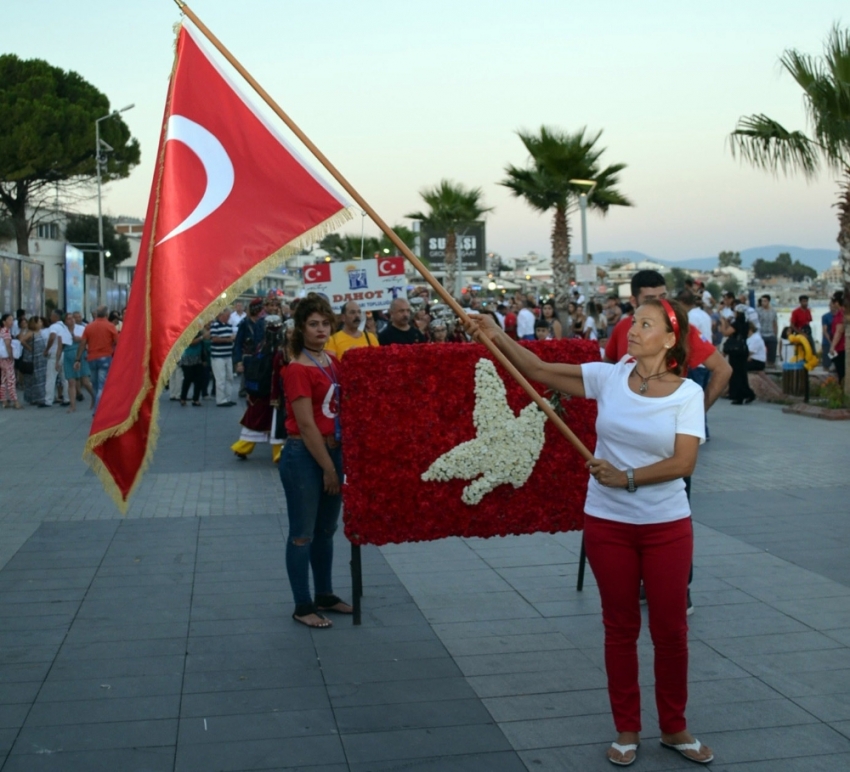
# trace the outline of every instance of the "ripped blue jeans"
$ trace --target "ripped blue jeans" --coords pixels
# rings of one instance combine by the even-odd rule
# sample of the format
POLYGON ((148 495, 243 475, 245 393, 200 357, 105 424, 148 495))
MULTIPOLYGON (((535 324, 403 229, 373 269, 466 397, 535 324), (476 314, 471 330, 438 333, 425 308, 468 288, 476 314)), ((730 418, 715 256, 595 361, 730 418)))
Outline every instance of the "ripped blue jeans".
MULTIPOLYGON (((289 528, 286 549, 286 565, 295 603, 299 605, 313 603, 309 583, 309 574, 312 567, 315 594, 319 595, 332 594, 333 536, 337 529, 342 500, 341 495, 330 496, 324 492, 323 471, 301 439, 288 439, 284 446, 279 462, 279 473, 286 497, 289 528), (304 544, 295 543, 306 539, 304 544)), ((342 452, 339 446, 328 450, 340 480, 342 480, 342 452)))

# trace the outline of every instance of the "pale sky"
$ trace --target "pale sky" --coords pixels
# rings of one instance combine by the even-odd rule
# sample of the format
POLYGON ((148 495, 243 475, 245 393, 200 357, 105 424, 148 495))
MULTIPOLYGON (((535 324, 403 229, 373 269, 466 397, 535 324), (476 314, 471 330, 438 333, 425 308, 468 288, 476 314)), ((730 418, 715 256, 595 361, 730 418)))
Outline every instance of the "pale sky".
MULTIPOLYGON (((486 204, 496 208, 488 218, 487 249, 511 258, 531 250, 550 255, 551 216, 536 214, 497 184, 507 163, 524 164, 527 157, 514 131, 548 125, 565 130, 603 130, 604 163, 626 162, 620 188, 637 206, 588 217, 589 251, 636 249, 668 261, 769 244, 835 248, 837 181, 825 171, 817 182, 773 176, 741 165, 731 157, 726 139, 740 116, 762 111, 790 128, 805 128, 801 90, 778 66, 778 58, 787 47, 820 55, 824 38, 847 5, 820 0, 677 2, 658 0, 576 3, 563 0, 432 0, 428 2, 312 0, 195 0, 190 6, 389 223, 402 222, 403 213, 423 207, 417 191, 446 177, 484 190, 486 204)), ((172 0, 31 0, 3 4, 0 50, 76 71, 108 95, 112 106, 137 105, 123 116, 141 145, 142 161, 129 178, 105 187, 104 212, 144 217, 173 51, 173 26, 180 14, 172 0)), ((580 253, 579 220, 574 216, 572 253, 580 253)))

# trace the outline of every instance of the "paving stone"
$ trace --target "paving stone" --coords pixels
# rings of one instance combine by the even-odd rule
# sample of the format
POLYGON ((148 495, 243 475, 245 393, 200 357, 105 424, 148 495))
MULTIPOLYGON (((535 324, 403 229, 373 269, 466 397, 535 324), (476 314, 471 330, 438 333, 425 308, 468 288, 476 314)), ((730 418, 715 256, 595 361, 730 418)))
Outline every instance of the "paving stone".
POLYGON ((182 676, 178 673, 164 675, 129 676, 112 678, 62 679, 48 677, 41 687, 39 699, 46 702, 53 702, 83 700, 110 700, 118 698, 144 697, 182 694, 182 676))
POLYGON ((489 752, 487 753, 460 755, 451 757, 439 756, 435 758, 394 760, 381 762, 373 761, 350 765, 351 772, 526 772, 526 767, 514 752, 489 752))
POLYGON ((26 726, 20 733, 13 750, 13 755, 33 754, 37 755, 56 754, 73 751, 99 751, 111 749, 175 746, 177 739, 177 719, 162 720, 137 720, 105 723, 43 726, 26 726))
POLYGON ((7 729, 12 728, 16 730, 22 726, 31 707, 31 703, 21 703, 19 704, 0 704, 0 728, 7 729))
POLYGON ((201 770, 216 770, 220 772, 235 772, 243 770, 268 770, 276 767, 291 768, 300 766, 312 768, 312 763, 317 760, 330 764, 344 763, 346 759, 339 737, 334 735, 325 737, 296 737, 227 742, 178 745, 176 763, 173 768, 175 772, 197 772, 201 770))
POLYGON ((322 686, 324 682, 321 671, 317 666, 307 670, 296 662, 288 666, 260 669, 224 670, 201 671, 186 673, 183 682, 183 690, 185 694, 223 691, 237 691, 261 689, 284 689, 298 687, 322 686))
POLYGON ((243 741, 293 737, 327 736, 336 733, 337 729, 333 711, 329 708, 308 710, 292 705, 286 710, 261 713, 186 718, 180 719, 180 744, 239 742, 243 741))
POLYGON ((427 701, 437 701, 474 698, 476 693, 465 678, 438 678, 409 681, 391 681, 367 683, 344 683, 328 685, 327 691, 334 708, 365 705, 385 705, 427 701))
POLYGON ((720 732, 701 738, 714 749, 717 760, 722 763, 761 762, 772 759, 781 760, 789 758, 835 754, 850 754, 850 739, 824 724, 806 724, 804 725, 720 732))
POLYGON ((92 751, 67 752, 48 754, 11 755, 3 768, 3 772, 117 772, 172 772, 174 768, 174 751, 172 747, 152 748, 100 749, 92 751))
POLYGON ((180 694, 171 694, 146 697, 110 697, 106 699, 49 701, 39 699, 33 705, 25 723, 27 727, 44 726, 106 723, 113 722, 177 718, 180 707, 180 694))
POLYGON ((155 638, 136 640, 122 640, 73 644, 66 643, 62 647, 57 657, 57 662, 64 662, 70 660, 85 660, 109 658, 125 658, 171 656, 178 656, 186 653, 186 638, 155 638))
POLYGON ((341 735, 349 764, 400 759, 433 758, 474 753, 512 750, 501 729, 494 725, 475 725, 473 732, 467 726, 441 727, 341 735))
POLYGON ((483 725, 492 725, 494 722, 489 712, 478 699, 468 699, 402 704, 360 706, 345 708, 335 707, 334 714, 341 734, 435 727, 483 725))
POLYGON ((329 707, 328 696, 324 686, 317 686, 225 691, 184 694, 180 711, 180 718, 241 715, 245 714, 292 710, 295 705, 304 710, 321 709, 329 707))
POLYGON ((165 656, 89 659, 84 660, 68 659, 54 664, 50 671, 51 679, 107 679, 126 676, 138 676, 182 674, 185 656, 181 655, 165 656))

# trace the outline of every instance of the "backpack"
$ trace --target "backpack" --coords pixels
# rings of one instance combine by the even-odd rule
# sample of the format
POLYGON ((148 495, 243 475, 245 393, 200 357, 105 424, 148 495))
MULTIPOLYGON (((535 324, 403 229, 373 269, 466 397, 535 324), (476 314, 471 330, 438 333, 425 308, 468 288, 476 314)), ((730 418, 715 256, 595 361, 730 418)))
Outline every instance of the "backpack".
POLYGON ((270 396, 273 371, 274 351, 268 351, 264 345, 258 349, 253 355, 244 358, 244 374, 246 391, 252 396, 266 397, 270 396))

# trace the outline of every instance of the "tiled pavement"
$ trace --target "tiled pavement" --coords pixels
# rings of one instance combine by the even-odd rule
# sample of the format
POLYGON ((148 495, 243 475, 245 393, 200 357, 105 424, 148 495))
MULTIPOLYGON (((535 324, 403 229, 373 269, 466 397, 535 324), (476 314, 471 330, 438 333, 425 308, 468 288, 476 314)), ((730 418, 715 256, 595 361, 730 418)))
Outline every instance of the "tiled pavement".
MULTIPOLYGON (((235 433, 236 409, 183 409, 164 402, 161 445, 126 519, 121 519, 79 457, 87 426, 84 412, 71 417, 54 410, 0 411, 0 769, 4 772, 210 770, 418 770, 607 770, 603 749, 613 736, 602 668, 601 625, 592 574, 583 594, 574 591, 579 540, 575 533, 364 548, 364 625, 357 629, 340 619, 333 630, 310 632, 293 624, 283 559, 285 522, 280 484, 266 454, 240 464, 226 450, 235 433)), ((691 623, 691 727, 716 749, 715 770, 811 771, 845 769, 850 751, 850 533, 847 523, 850 426, 785 415, 772 405, 734 406, 721 402, 711 413, 712 441, 703 449, 694 484, 697 551, 691 623)), ((640 645, 646 733, 635 770, 694 768, 658 746, 651 692, 651 648, 644 634, 640 645)), ((347 544, 338 535, 337 590, 348 593, 347 544)))

